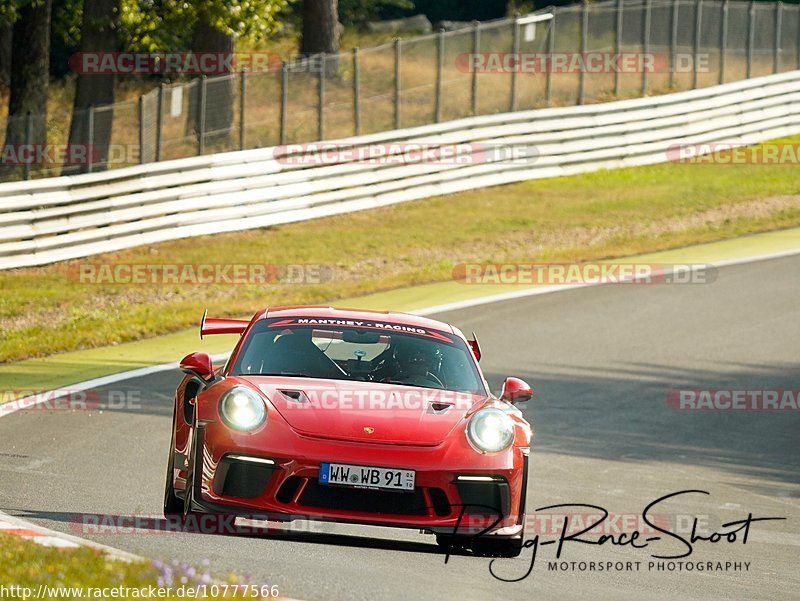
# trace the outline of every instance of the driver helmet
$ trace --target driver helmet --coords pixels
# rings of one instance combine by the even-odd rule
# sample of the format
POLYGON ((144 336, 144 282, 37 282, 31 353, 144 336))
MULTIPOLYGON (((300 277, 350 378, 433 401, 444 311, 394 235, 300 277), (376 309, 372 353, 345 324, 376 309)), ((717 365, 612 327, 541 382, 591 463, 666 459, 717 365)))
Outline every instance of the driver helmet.
POLYGON ((393 351, 393 357, 399 373, 406 375, 423 375, 429 373, 438 374, 441 363, 441 352, 435 344, 403 336, 395 336, 392 341, 393 351))

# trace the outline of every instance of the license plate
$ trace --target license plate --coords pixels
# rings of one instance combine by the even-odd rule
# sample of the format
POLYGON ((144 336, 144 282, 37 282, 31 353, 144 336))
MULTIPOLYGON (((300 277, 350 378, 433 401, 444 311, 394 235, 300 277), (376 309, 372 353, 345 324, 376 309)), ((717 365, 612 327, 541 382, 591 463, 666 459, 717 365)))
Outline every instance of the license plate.
POLYGON ((415 472, 411 470, 361 466, 332 463, 321 463, 320 468, 319 483, 326 485, 337 485, 361 488, 378 489, 402 491, 413 491, 415 484, 415 472))

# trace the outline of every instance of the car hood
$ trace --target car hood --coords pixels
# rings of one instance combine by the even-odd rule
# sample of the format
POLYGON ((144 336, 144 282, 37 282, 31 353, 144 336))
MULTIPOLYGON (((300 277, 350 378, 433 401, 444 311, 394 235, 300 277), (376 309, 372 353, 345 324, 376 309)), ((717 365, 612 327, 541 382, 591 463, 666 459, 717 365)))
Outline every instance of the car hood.
POLYGON ((408 386, 294 377, 250 376, 238 376, 260 390, 295 431, 302 434, 322 438, 364 442, 418 445, 435 445, 441 443, 462 421, 468 413, 490 400, 487 396, 408 386))

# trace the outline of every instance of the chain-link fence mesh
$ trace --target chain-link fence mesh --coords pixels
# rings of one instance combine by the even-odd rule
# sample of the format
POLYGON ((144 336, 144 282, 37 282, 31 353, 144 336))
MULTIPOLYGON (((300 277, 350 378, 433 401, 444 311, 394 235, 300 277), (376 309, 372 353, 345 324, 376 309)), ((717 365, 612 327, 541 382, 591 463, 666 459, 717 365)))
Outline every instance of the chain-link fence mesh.
POLYGON ((437 38, 432 36, 425 37, 402 41, 400 45, 399 82, 400 93, 399 110, 399 121, 400 127, 413 127, 431 123, 435 116, 435 97, 436 77, 438 61, 437 48, 437 38))
POLYGON ((605 0, 545 10, 538 15, 473 24, 459 29, 342 53, 295 60, 266 70, 198 78, 185 83, 165 84, 138 99, 76 111, 71 115, 6 117, 6 142, 0 168, 0 179, 9 180, 83 172, 225 151, 338 138, 416 126, 465 117, 550 106, 567 106, 685 90, 800 68, 800 4, 730 0, 605 0))

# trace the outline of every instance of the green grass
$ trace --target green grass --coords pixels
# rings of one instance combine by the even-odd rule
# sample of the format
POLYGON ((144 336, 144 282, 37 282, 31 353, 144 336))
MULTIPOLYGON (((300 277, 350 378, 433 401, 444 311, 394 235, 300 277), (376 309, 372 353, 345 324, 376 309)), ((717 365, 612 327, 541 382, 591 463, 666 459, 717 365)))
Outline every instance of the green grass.
MULTIPOLYGON (((89 548, 61 549, 46 547, 12 536, 0 534, 0 585, 7 587, 24 587, 29 589, 27 598, 34 598, 40 585, 62 588, 62 593, 44 590, 42 598, 80 598, 81 594, 76 591, 71 594, 63 588, 83 588, 83 598, 90 597, 89 589, 120 587, 143 589, 150 587, 172 587, 172 594, 166 598, 177 599, 176 589, 183 586, 192 588, 211 583, 211 576, 205 567, 198 568, 177 562, 165 565, 155 562, 131 562, 112 560, 102 553, 89 548)), ((225 582, 229 586, 227 598, 231 598, 236 587, 241 599, 245 583, 235 575, 230 575, 224 582, 215 580, 223 591, 225 582)), ((207 598, 223 598, 221 594, 207 598)))
POLYGON ((4 362, 68 351, 111 345, 177 331, 196 324, 204 307, 216 315, 244 316, 266 305, 320 303, 414 285, 450 280, 454 265, 470 261, 583 261, 640 254, 800 225, 800 170, 791 165, 696 165, 670 163, 653 166, 599 172, 478 190, 341 216, 257 230, 176 241, 39 268, 0 272, 0 359, 4 362), (330 270, 334 279, 317 284, 231 285, 79 285, 67 276, 68 269, 86 263, 129 263, 320 264, 330 270))
MULTIPOLYGON (((63 353, 47 357, 34 358, 0 365, 0 379, 8 390, 49 390, 89 379, 156 364, 172 362, 192 351, 204 351, 212 354, 230 351, 238 338, 234 335, 207 337, 200 341, 196 323, 193 327, 173 333, 121 344, 63 353)), ((769 232, 624 258, 625 262, 664 264, 679 264, 714 263, 746 257, 774 254, 800 249, 800 227, 769 232)), ((468 286, 456 281, 445 281, 395 289, 337 301, 338 306, 378 310, 390 308, 397 311, 414 312, 422 308, 528 289, 532 286, 523 284, 483 284, 479 286, 468 286)))

